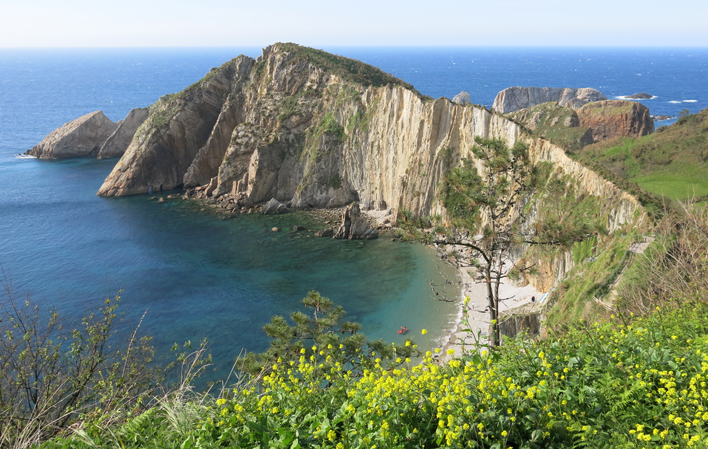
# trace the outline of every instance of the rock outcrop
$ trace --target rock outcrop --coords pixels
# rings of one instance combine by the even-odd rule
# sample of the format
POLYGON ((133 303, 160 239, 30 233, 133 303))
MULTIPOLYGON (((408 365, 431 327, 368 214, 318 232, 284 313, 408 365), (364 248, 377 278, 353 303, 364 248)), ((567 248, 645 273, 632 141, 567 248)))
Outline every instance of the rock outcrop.
POLYGON ((595 89, 591 88, 559 88, 517 87, 519 86, 505 89, 498 93, 493 104, 492 110, 499 113, 505 114, 549 102, 557 102, 559 105, 577 109, 588 103, 607 99, 604 95, 595 89))
POLYGON ((78 118, 53 131, 48 135, 37 145, 24 154, 43 159, 52 159, 67 158, 97 155, 102 145, 119 125, 106 117, 102 111, 96 111, 78 118))
POLYGON ((366 218, 362 216, 358 202, 354 202, 348 206, 343 213, 342 218, 342 222, 338 230, 334 233, 333 238, 336 239, 374 239, 378 237, 378 231, 372 228, 366 218))
POLYGON ((654 96, 643 92, 639 93, 638 93, 631 95, 625 97, 625 98, 630 99, 650 99, 654 98, 654 96))
POLYGON ((597 142, 612 137, 640 137, 651 133, 655 130, 654 122, 647 107, 637 102, 618 100, 607 100, 587 104, 577 111, 581 127, 589 127, 592 131, 593 142, 597 142))
POLYGON ((458 104, 471 104, 471 98, 470 94, 466 91, 462 91, 454 97, 453 96, 452 102, 458 104))
POLYGON ((508 114, 508 117, 523 125, 533 134, 548 139, 553 143, 569 150, 577 150, 593 142, 592 131, 589 127, 581 127, 577 112, 570 108, 561 106, 554 102, 548 102, 508 114))
POLYGON ((265 215, 271 215, 280 214, 288 212, 288 208, 285 204, 280 202, 274 198, 270 199, 262 208, 261 213, 265 215))
POLYGON ((134 108, 128 114, 124 120, 120 122, 114 132, 105 140, 100 149, 97 156, 98 159, 113 158, 122 156, 130 144, 138 128, 144 122, 148 115, 148 108, 134 108))

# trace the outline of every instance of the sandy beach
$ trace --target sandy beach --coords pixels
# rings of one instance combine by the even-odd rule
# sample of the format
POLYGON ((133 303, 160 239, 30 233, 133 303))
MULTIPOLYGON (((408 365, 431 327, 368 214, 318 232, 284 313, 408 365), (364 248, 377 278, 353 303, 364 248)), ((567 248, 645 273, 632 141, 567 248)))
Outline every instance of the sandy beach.
MULTIPOLYGON (((449 360, 450 356, 445 352, 449 349, 455 349, 453 357, 461 355, 463 350, 470 351, 477 335, 481 330, 482 338, 481 344, 487 340, 483 337, 488 333, 490 322, 489 313, 484 310, 488 307, 487 290, 486 282, 477 282, 469 274, 470 267, 460 267, 461 291, 460 305, 456 322, 452 324, 445 334, 440 345, 442 361, 449 360), (468 313, 468 321, 469 327, 465 325, 463 312, 465 308, 468 313), (464 301, 465 297, 469 297, 469 302, 465 306, 464 301)), ((535 297, 537 302, 544 294, 530 285, 519 287, 512 285, 508 279, 503 279, 499 287, 500 303, 500 312, 504 312, 524 305, 531 302, 531 298, 535 297)))

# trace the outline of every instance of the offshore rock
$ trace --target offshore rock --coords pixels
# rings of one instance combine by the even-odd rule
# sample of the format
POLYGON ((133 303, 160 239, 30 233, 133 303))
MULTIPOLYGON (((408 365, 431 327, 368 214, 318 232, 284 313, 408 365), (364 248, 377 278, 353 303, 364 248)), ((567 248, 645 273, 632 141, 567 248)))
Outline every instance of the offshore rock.
POLYGON ((97 158, 101 159, 119 157, 123 155, 129 146, 137 130, 142 124, 148 116, 148 108, 134 108, 128 114, 124 120, 120 122, 114 132, 106 139, 98 153, 97 158))
POLYGON ((625 97, 625 98, 630 99, 650 99, 654 98, 654 96, 643 92, 639 93, 638 93, 631 95, 625 97))
POLYGON ((43 159, 56 159, 97 155, 102 145, 116 129, 118 125, 106 117, 102 111, 96 111, 78 118, 53 131, 48 135, 37 145, 24 154, 43 159))
POLYGON ((362 216, 358 202, 354 202, 347 207, 343 213, 342 218, 342 223, 339 228, 335 233, 333 237, 335 239, 373 239, 378 237, 378 231, 371 227, 365 217, 362 216))
POLYGON ((613 137, 640 137, 651 133, 655 130, 654 122, 647 107, 638 102, 619 100, 607 100, 587 104, 577 111, 581 127, 587 127, 591 129, 594 143, 613 137))
POLYGON ((505 89, 498 93, 495 99, 492 109, 495 112, 505 114, 549 102, 556 102, 561 106, 567 106, 573 109, 577 109, 588 103, 607 99, 604 95, 595 89, 591 88, 559 88, 517 87, 519 86, 505 89))
POLYGON ((288 212, 288 209, 286 205, 280 202, 274 198, 270 199, 262 208, 261 212, 265 215, 271 215, 280 214, 288 212))
POLYGON ((471 98, 470 94, 466 91, 461 91, 461 92, 454 97, 453 97, 452 101, 453 103, 465 105, 466 104, 471 104, 471 98))

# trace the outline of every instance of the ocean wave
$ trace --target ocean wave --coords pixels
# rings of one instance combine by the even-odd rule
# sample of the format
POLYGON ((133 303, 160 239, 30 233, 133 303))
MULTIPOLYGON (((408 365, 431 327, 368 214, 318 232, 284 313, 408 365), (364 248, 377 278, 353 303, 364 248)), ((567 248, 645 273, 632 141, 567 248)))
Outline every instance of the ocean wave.
POLYGON ((680 104, 681 102, 682 101, 678 101, 672 100, 673 101, 669 101, 669 103, 680 104))
POLYGON ((19 153, 21 154, 16 154, 15 157, 19 159, 36 159, 37 157, 35 156, 24 154, 19 153))
POLYGON ((689 100, 683 100, 684 103, 693 103, 697 102, 697 100, 693 99, 689 100))

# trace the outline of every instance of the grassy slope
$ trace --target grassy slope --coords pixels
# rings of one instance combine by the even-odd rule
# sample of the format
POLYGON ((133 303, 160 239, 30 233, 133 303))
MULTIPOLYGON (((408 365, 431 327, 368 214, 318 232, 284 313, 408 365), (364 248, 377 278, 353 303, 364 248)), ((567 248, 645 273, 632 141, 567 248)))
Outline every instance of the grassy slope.
POLYGON ((588 132, 589 128, 576 126, 570 127, 565 125, 566 121, 573 118, 573 115, 577 121, 577 116, 572 109, 561 106, 554 102, 550 102, 541 104, 509 114, 508 117, 525 127, 531 134, 544 138, 559 146, 572 151, 581 149, 585 144, 593 142, 590 136, 588 142, 582 137, 588 132))
POLYGON ((578 156, 583 160, 596 163, 620 178, 636 184, 641 188, 652 194, 674 201, 678 200, 683 201, 694 196, 701 197, 708 196, 708 109, 682 119, 670 127, 662 128, 650 135, 639 138, 615 139, 586 147, 578 156))

